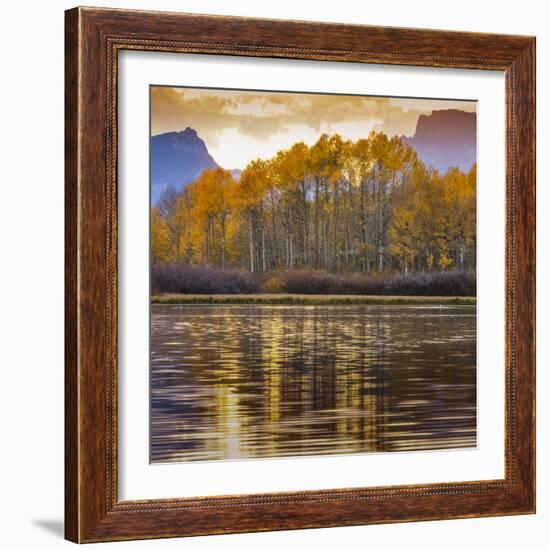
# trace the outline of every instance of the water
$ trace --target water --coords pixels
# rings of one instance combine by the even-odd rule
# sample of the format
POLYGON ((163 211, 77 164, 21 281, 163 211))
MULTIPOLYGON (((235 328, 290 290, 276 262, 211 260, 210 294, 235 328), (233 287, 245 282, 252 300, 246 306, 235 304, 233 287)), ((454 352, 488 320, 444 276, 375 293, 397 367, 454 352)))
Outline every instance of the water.
POLYGON ((460 448, 476 446, 476 306, 402 306, 152 305, 151 336, 151 462, 162 462, 233 459, 460 448))

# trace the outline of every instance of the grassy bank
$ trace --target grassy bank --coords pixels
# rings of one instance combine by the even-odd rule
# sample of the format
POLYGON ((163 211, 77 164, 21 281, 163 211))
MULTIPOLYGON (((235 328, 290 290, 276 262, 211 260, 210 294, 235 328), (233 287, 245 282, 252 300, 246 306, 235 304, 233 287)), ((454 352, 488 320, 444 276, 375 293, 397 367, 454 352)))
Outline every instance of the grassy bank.
POLYGON ((271 304, 317 305, 443 305, 476 305, 476 297, 452 296, 401 296, 329 295, 293 294, 212 294, 208 295, 202 294, 160 294, 152 296, 151 300, 153 304, 271 304))

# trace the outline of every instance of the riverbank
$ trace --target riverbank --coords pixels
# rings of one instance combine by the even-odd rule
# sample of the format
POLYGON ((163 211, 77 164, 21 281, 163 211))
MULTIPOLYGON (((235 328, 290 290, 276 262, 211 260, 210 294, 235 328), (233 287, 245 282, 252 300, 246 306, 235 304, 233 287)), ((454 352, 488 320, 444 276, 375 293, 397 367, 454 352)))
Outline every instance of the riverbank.
POLYGON ((432 296, 409 296, 361 295, 319 295, 297 294, 172 294, 160 294, 151 296, 151 304, 219 304, 223 305, 238 304, 292 305, 476 305, 476 297, 432 296))

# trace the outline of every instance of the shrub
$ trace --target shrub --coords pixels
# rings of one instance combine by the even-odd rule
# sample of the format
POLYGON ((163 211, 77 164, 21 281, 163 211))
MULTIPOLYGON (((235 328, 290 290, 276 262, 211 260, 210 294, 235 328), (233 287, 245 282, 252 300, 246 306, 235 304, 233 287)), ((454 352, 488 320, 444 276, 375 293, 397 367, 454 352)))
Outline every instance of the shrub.
POLYGON ((164 293, 203 294, 245 294, 256 293, 260 291, 260 281, 257 275, 238 270, 223 270, 208 266, 193 266, 185 264, 157 264, 152 266, 151 273, 151 289, 153 294, 164 293))
POLYGON ((441 272, 424 272, 396 275, 367 275, 355 273, 339 274, 321 271, 307 270, 282 271, 268 274, 260 274, 239 270, 223 270, 209 266, 193 266, 186 264, 154 264, 151 270, 151 285, 153 294, 169 293, 178 294, 250 294, 262 292, 272 294, 287 293, 291 294, 382 295, 420 296, 476 296, 476 272, 457 271, 441 272))
POLYGON ((266 293, 273 294, 286 293, 287 289, 286 284, 283 278, 280 275, 276 274, 268 277, 263 283, 262 291, 266 293))
POLYGON ((384 294, 389 295, 441 296, 476 296, 476 276, 475 272, 465 271, 450 271, 448 272, 424 272, 405 275, 394 276, 385 283, 385 287, 384 294))
POLYGON ((380 277, 375 277, 358 274, 339 274, 317 271, 300 270, 285 273, 283 277, 284 279, 287 292, 301 294, 344 294, 361 295, 372 294, 374 295, 383 293, 383 279, 380 277))

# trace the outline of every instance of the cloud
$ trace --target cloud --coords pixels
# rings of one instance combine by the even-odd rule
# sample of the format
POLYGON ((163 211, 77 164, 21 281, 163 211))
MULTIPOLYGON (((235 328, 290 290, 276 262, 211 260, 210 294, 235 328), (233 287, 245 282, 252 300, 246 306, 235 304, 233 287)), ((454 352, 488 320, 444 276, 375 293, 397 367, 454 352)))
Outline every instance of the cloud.
POLYGON ((263 155, 270 156, 276 152, 278 147, 301 140, 306 142, 315 141, 322 132, 338 132, 348 139, 355 139, 366 135, 373 129, 384 131, 390 135, 413 135, 420 114, 428 114, 435 108, 461 108, 465 110, 475 110, 475 103, 451 101, 339 95, 198 89, 166 87, 151 87, 151 126, 153 135, 171 131, 179 131, 188 126, 194 128, 205 142, 215 159, 221 164, 228 167, 242 167, 253 158, 263 155))

